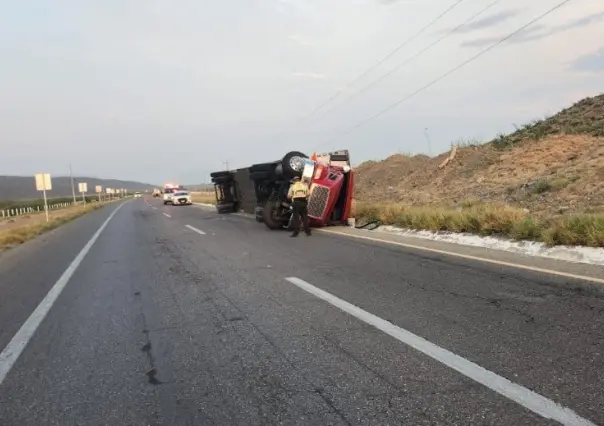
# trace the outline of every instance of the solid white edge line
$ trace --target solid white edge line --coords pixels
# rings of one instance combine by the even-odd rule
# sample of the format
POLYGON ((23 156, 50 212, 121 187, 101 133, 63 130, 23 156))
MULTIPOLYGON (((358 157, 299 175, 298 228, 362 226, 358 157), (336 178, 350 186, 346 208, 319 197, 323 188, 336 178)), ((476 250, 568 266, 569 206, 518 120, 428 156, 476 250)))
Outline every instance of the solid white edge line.
POLYGON ((583 426, 596 426, 590 421, 581 417, 572 410, 562 406, 547 398, 490 371, 464 358, 434 344, 414 334, 333 295, 299 278, 293 277, 286 277, 287 281, 364 322, 371 325, 407 345, 466 376, 534 412, 545 418, 556 420, 564 425, 583 426))
POLYGON ((98 238, 109 222, 124 204, 120 204, 109 216, 82 249, 63 273, 19 330, 0 354, 0 386, 24 349, 54 304, 70 279, 81 263, 84 258, 98 238))
POLYGON ((168 213, 163 213, 163 215, 169 218, 171 218, 171 215, 167 214, 168 213))
POLYGON ((185 227, 192 230, 193 231, 198 233, 202 235, 206 235, 206 233, 205 232, 190 225, 185 225, 185 227))
MULTIPOLYGON (((329 234, 352 238, 361 239, 378 243, 393 245, 401 247, 430 252, 445 255, 502 266, 526 270, 539 273, 553 275, 582 281, 586 281, 600 284, 604 284, 604 279, 569 273, 526 265, 486 258, 478 256, 467 255, 450 251, 430 248, 424 246, 387 240, 379 238, 344 233, 323 228, 315 228, 314 231, 329 234)), ((253 218, 251 214, 247 214, 234 213, 242 217, 253 218)))
POLYGON ((559 276, 578 280, 594 282, 600 284, 604 284, 604 279, 580 275, 542 268, 491 259, 458 253, 411 244, 365 236, 349 234, 340 232, 322 229, 318 229, 318 231, 330 234, 353 238, 362 239, 375 242, 430 252, 440 254, 457 257, 465 259, 520 269, 546 274, 559 276))

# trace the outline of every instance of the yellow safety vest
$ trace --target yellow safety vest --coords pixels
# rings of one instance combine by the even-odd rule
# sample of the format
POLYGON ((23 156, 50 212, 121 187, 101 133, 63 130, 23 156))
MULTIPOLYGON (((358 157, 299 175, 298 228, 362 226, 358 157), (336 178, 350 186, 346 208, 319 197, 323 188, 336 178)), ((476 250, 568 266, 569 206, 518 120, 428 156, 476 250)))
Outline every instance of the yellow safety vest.
POLYGON ((290 196, 294 199, 299 198, 305 198, 309 195, 309 190, 308 186, 304 183, 300 181, 297 181, 292 184, 289 191, 290 196))

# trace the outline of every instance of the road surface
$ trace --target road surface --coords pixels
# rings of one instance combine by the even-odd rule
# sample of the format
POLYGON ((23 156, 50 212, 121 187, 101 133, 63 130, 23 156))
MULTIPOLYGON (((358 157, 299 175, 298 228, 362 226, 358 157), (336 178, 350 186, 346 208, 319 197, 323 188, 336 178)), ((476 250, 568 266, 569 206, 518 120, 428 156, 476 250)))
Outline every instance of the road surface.
POLYGON ((47 425, 507 425, 604 424, 604 301, 600 293, 584 291, 569 278, 318 232, 295 239, 239 215, 217 215, 214 211, 193 206, 167 206, 149 197, 105 207, 0 256, 0 425, 47 425))

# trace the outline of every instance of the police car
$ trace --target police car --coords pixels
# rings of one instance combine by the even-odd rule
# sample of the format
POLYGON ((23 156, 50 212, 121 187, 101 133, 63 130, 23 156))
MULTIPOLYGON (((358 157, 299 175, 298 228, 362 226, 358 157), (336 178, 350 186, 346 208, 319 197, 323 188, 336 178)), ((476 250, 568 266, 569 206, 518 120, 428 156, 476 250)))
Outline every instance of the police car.
POLYGON ((171 201, 172 205, 192 205, 192 199, 190 193, 186 191, 182 190, 177 190, 171 194, 171 201))

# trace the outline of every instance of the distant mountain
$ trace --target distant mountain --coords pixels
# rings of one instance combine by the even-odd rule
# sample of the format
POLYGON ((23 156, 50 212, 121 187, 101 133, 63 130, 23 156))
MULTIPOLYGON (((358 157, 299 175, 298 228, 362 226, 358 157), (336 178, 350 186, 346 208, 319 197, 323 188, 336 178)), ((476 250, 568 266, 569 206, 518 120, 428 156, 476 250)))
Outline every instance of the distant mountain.
MULTIPOLYGON (((0 200, 19 200, 36 199, 42 197, 42 193, 36 190, 35 181, 34 177, 24 176, 12 176, 0 175, 0 200)), ((151 191, 158 186, 139 182, 85 177, 74 177, 74 181, 76 196, 78 196, 78 182, 86 182, 89 195, 95 194, 95 185, 101 185, 104 193, 106 188, 123 188, 130 192, 137 191, 151 191)), ((67 176, 52 176, 52 190, 47 192, 47 197, 51 198, 64 197, 68 197, 72 195, 71 177, 67 176)))

